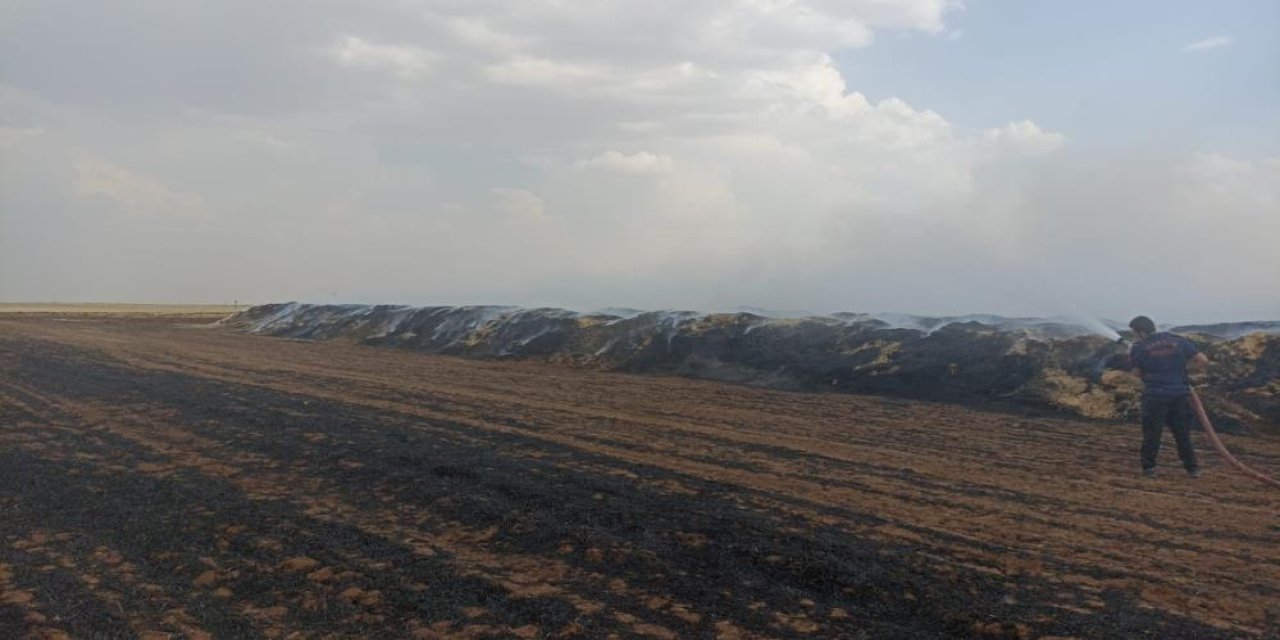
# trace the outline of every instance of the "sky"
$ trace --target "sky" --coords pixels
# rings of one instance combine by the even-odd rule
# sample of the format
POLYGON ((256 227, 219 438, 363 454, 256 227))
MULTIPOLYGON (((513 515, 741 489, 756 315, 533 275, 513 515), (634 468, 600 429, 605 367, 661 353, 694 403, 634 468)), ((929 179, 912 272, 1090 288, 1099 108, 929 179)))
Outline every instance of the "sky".
POLYGON ((871 311, 929 314, 1088 315, 1123 320, 1140 312, 1170 323, 1280 318, 1280 2, 1004 2, 977 0, 425 0, 134 1, 0 0, 0 301, 263 302, 288 301, 725 310, 749 307, 808 313, 871 311))

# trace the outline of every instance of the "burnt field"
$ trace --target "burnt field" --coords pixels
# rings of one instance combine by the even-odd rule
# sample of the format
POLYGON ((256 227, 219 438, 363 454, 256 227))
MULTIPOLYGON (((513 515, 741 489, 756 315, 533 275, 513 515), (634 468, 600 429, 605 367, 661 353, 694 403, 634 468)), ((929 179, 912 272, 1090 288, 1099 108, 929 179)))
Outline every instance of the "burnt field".
MULTIPOLYGON (((318 638, 322 637, 431 638, 1042 638, 1263 638, 1280 634, 1280 494, 1232 472, 1197 439, 1206 473, 1198 481, 1184 478, 1168 441, 1158 479, 1136 474, 1137 426, 980 411, 947 405, 855 396, 772 392, 679 379, 597 373, 538 363, 474 361, 335 343, 308 343, 202 328, 194 318, 0 316, 0 638, 318 638)), ((1226 444, 1259 470, 1280 471, 1280 440, 1230 436, 1226 444)))

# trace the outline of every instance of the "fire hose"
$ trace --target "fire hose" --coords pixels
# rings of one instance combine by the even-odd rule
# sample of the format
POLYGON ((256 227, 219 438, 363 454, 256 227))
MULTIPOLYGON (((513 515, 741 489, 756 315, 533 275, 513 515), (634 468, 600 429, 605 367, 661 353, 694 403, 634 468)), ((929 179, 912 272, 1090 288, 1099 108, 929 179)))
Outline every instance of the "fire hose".
POLYGON ((1190 400, 1194 411, 1206 435, 1219 454, 1230 464, 1242 473, 1264 483, 1280 488, 1280 481, 1250 468, 1239 460, 1227 450, 1216 433, 1200 399, 1193 387, 1190 392, 1190 400))

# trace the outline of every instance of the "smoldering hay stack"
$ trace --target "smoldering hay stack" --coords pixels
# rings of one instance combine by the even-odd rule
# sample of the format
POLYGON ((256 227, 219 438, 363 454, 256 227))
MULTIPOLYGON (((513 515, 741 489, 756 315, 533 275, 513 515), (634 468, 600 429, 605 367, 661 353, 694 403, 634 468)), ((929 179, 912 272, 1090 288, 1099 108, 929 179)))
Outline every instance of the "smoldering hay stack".
MULTIPOLYGON (((288 303, 256 306, 222 320, 223 326, 258 334, 306 340, 344 340, 368 345, 474 358, 537 360, 623 372, 671 374, 786 390, 864 393, 918 399, 1054 411, 1100 419, 1136 420, 1140 390, 1138 383, 1120 372, 1126 365, 1125 348, 1071 319, 1011 318, 984 315, 948 317, 847 313, 797 318, 773 317, 752 313, 610 310, 595 313, 497 306, 419 307, 384 305, 315 305, 288 303)), ((1215 363, 1201 392, 1223 430, 1280 433, 1280 322, 1248 322, 1170 328, 1190 336, 1215 363)))

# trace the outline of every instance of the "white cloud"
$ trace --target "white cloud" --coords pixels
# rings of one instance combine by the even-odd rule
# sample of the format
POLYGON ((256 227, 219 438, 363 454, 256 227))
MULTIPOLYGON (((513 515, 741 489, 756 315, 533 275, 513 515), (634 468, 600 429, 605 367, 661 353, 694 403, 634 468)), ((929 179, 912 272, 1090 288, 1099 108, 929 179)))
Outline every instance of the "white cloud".
POLYGON ((10 139, 17 139, 41 136, 46 132, 42 127, 22 127, 0 126, 0 143, 10 139))
POLYGON ((604 66, 566 62, 560 62, 548 59, 522 55, 486 67, 486 75, 496 82, 508 84, 538 86, 549 88, 572 85, 579 85, 606 79, 612 74, 604 66))
POLYGON ((765 2, 731 3, 732 8, 723 12, 707 25, 708 36, 724 42, 762 43, 789 48, 815 46, 825 49, 839 47, 862 47, 872 43, 873 33, 863 17, 858 15, 849 16, 829 7, 819 7, 803 2, 765 2))
POLYGON ((1218 153, 1197 153, 1178 167, 1181 187, 1194 186, 1186 192, 1187 197, 1198 200, 1204 211, 1221 211, 1225 208, 1233 209, 1233 215, 1243 219, 1252 219, 1255 223, 1272 224, 1280 228, 1280 223, 1274 220, 1280 200, 1280 158, 1265 158, 1250 160, 1229 157, 1218 153))
POLYGON ((437 17, 429 14, 425 19, 429 21, 439 20, 446 25, 448 30, 460 43, 486 51, 497 53, 516 53, 531 44, 530 38, 517 36, 511 33, 496 29, 486 17, 474 15, 437 17))
POLYGON ((1211 50, 1232 45, 1235 41, 1234 37, 1226 36, 1216 36, 1200 40, 1187 45, 1183 50, 1185 52, 1194 52, 1211 50))
POLYGON ((545 203, 539 196, 525 189, 500 187, 489 190, 494 198, 494 207, 504 215, 523 220, 536 220, 545 217, 545 203))
POLYGON ((1059 133, 1043 131, 1039 126, 1029 120, 1008 123, 1004 127, 989 129, 983 133, 988 140, 1008 145, 1015 150, 1029 154, 1042 154, 1054 151, 1061 147, 1066 137, 1059 133))
POLYGON ((198 204, 197 198, 171 190, 154 178, 131 171, 126 168, 99 158, 83 155, 74 161, 74 188, 76 195, 87 198, 103 198, 120 206, 123 212, 130 215, 183 217, 192 213, 198 204))
MULTIPOLYGON (((1280 273, 1262 239, 1280 234, 1275 162, 1226 154, 1133 159, 1091 155, 1021 112, 969 129, 927 105, 859 91, 837 64, 842 49, 871 46, 889 29, 947 35, 945 19, 958 3, 936 0, 603 0, 589 3, 499 0, 248 5, 240 0, 190 5, 191 19, 173 23, 163 3, 141 4, 127 24, 106 8, 69 0, 47 0, 82 13, 85 27, 59 29, 52 17, 15 30, 25 55, 0 45, 18 92, 0 86, 0 111, 41 131, 0 130, 6 171, 0 173, 0 258, 42 274, 73 259, 130 269, 117 254, 162 250, 195 273, 138 268, 126 280, 86 268, 77 282, 11 277, 0 263, 0 297, 68 297, 66 290, 101 299, 115 282, 151 283, 147 295, 211 299, 341 298, 406 302, 487 302, 699 307, 750 304, 791 308, 927 311, 1006 310, 995 284, 1023 271, 1044 289, 1101 301, 1116 274, 1148 262, 1160 268, 1133 276, 1152 292, 1166 282, 1213 276, 1232 280, 1234 309, 1256 309, 1280 273), (252 7, 257 18, 231 50, 210 23, 252 7), (156 236, 159 213, 197 210, 202 232, 156 236), (1198 255, 1195 239, 1212 234, 1206 223, 1249 228, 1247 236, 1213 235, 1226 245, 1198 255), (1175 250, 1144 245, 1138 232, 1153 219, 1175 250), (70 55, 50 43, 81 41, 90 54, 70 55), (104 203, 140 217, 98 216, 104 203), (31 237, 59 238, 54 246, 37 247, 31 237), (191 67, 209 70, 198 82, 188 81, 191 67), (1196 255, 1194 268, 1166 257, 1196 255), (236 247, 241 259, 225 261, 223 247, 236 247)), ((1135 303, 1116 293, 1112 302, 1127 312, 1135 303)))
POLYGON ((345 66, 388 72, 405 79, 417 77, 430 69, 434 58, 433 54, 422 48, 404 45, 381 44, 351 35, 345 35, 332 47, 332 54, 339 63, 345 66))
POLYGON ((575 161, 574 166, 580 169, 595 169, 622 173, 641 174, 655 174, 671 172, 673 165, 671 156, 656 154, 646 151, 639 151, 630 155, 614 150, 609 150, 592 158, 575 161))
POLYGON ((946 13, 959 9, 963 3, 958 0, 818 0, 809 3, 822 10, 847 17, 856 17, 876 29, 911 29, 937 34, 945 29, 944 18, 946 13))

